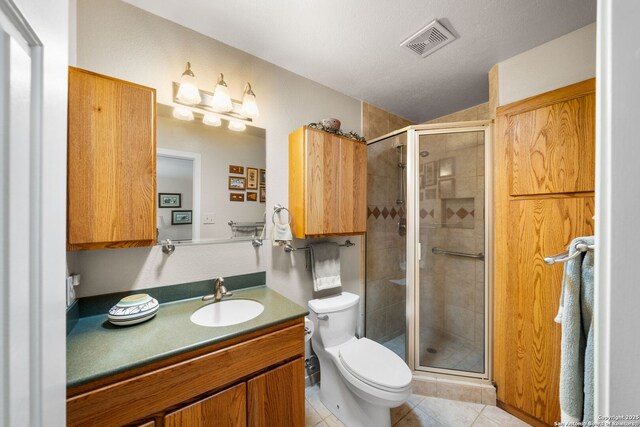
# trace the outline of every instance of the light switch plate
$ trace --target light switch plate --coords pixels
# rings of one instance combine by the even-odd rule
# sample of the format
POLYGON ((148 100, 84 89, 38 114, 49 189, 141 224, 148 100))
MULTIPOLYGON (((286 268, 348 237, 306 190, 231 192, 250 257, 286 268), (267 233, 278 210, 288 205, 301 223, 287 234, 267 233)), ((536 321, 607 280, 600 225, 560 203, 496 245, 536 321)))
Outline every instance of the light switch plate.
POLYGON ((214 224, 215 222, 215 214, 213 213, 205 213, 203 217, 203 223, 206 224, 214 224))

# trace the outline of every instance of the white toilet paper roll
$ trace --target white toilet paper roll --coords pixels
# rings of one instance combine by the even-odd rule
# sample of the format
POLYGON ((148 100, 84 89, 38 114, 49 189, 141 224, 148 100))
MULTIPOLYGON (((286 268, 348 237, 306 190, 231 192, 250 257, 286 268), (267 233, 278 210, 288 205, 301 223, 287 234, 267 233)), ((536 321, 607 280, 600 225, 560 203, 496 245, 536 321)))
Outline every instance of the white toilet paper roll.
POLYGON ((315 327, 312 321, 306 317, 305 318, 305 342, 306 342, 310 341, 315 329, 315 327))

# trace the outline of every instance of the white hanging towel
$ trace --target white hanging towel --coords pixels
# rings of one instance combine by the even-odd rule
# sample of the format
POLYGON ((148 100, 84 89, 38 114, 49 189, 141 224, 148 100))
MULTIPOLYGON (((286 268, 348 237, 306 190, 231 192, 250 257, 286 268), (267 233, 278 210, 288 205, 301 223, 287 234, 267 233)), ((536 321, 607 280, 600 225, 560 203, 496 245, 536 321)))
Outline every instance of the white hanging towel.
POLYGON ((312 272, 314 288, 316 292, 328 289, 341 287, 340 270, 340 250, 337 242, 320 242, 310 244, 310 252, 312 272))
POLYGON ((280 223, 278 222, 274 224, 272 236, 273 246, 280 246, 290 244, 293 239, 291 228, 288 223, 280 223))

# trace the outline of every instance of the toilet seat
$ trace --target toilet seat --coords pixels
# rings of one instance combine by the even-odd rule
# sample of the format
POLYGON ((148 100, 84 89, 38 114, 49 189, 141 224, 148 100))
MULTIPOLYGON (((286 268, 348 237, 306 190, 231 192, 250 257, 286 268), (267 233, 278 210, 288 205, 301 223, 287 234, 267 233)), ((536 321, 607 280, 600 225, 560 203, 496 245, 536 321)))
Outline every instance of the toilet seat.
POLYGON ((411 386, 412 374, 409 368, 400 357, 390 350, 380 344, 366 338, 360 338, 351 341, 339 347, 339 361, 346 370, 359 380, 373 387, 390 392, 404 391, 411 386))

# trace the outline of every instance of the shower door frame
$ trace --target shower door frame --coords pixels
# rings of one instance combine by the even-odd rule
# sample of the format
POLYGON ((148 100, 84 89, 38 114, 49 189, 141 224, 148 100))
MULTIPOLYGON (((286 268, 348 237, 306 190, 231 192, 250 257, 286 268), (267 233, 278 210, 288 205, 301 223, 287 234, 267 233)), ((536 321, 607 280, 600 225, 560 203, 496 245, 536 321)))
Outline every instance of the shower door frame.
MULTIPOLYGON (((493 276, 492 267, 487 261, 491 257, 493 245, 488 225, 492 222, 492 172, 491 168, 492 150, 492 120, 457 122, 411 126, 395 133, 407 132, 407 234, 406 245, 407 273, 406 344, 407 363, 415 374, 424 373, 487 380, 491 379, 492 356, 489 345, 492 334, 492 311, 489 303, 491 296, 491 280, 493 276), (484 132, 484 161, 485 167, 484 184, 484 245, 485 263, 484 267, 485 289, 484 358, 484 373, 478 373, 449 369, 419 366, 419 327, 420 323, 419 296, 419 265, 421 250, 420 235, 419 206, 419 136, 466 132, 484 132)), ((391 136, 387 135, 376 140, 391 136)))

